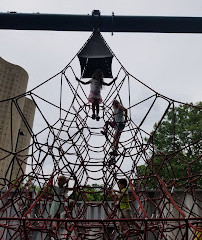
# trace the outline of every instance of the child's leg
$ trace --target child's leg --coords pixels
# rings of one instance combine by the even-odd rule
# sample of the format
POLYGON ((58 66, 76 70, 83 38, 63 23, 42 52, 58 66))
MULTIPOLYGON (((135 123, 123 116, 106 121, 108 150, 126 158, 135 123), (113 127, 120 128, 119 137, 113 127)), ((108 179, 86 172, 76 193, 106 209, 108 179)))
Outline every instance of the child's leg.
MULTIPOLYGON (((58 229, 59 223, 58 221, 53 221, 52 224, 53 228, 58 229)), ((60 214, 57 214, 53 217, 56 218, 60 218, 60 214)))
POLYGON ((117 127, 114 137, 113 145, 114 147, 115 152, 118 148, 118 145, 120 138, 122 132, 125 127, 125 123, 120 123, 122 124, 118 124, 117 127))
POLYGON ((71 216, 73 207, 75 202, 74 200, 70 199, 68 201, 68 207, 66 209, 67 213, 66 211, 65 218, 69 218, 71 216))
POLYGON ((110 121, 106 121, 104 127, 103 128, 106 133, 108 132, 108 129, 110 125, 113 129, 115 125, 115 123, 110 121))
POLYGON ((114 136, 113 147, 114 145, 114 150, 117 150, 118 149, 118 145, 121 133, 118 129, 117 129, 114 136))
POLYGON ((98 122, 100 118, 99 115, 99 99, 95 99, 96 113, 96 119, 98 122))
POLYGON ((75 201, 70 199, 69 202, 69 207, 70 211, 72 211, 75 201))
POLYGON ((95 105, 93 101, 92 106, 92 111, 95 116, 95 105))
POLYGON ((108 132, 109 121, 106 121, 103 128, 104 132, 108 133, 106 132, 108 132))
POLYGON ((99 99, 95 99, 96 113, 97 117, 99 114, 99 99))
POLYGON ((121 221, 120 226, 120 232, 123 233, 124 229, 123 223, 121 221))
POLYGON ((106 121, 104 127, 103 126, 103 131, 100 132, 104 135, 105 135, 105 136, 108 141, 108 137, 107 135, 109 124, 113 129, 115 125, 115 123, 114 122, 106 121))
MULTIPOLYGON (((128 209, 126 209, 122 210, 124 218, 131 219, 129 218, 133 218, 132 211, 130 208, 128 209)), ((138 223, 134 221, 128 221, 128 224, 126 225, 132 225, 136 226, 137 229, 140 229, 140 227, 138 223)))
MULTIPOLYGON (((124 229, 123 222, 119 222, 119 229, 120 233, 123 233, 124 229)), ((119 212, 119 216, 117 217, 122 218, 124 217, 122 213, 123 212, 119 212)))
POLYGON ((95 119, 95 99, 93 99, 92 102, 92 110, 93 114, 92 115, 92 119, 95 119))

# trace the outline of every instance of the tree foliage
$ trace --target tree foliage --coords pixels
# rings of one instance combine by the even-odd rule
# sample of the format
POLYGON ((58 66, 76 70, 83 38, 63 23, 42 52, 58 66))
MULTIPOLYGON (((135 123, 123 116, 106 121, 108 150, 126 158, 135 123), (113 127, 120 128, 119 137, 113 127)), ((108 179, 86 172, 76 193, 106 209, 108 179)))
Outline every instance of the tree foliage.
POLYGON ((87 186, 84 190, 86 197, 88 201, 94 201, 101 202, 103 199, 103 186, 101 185, 96 184, 92 184, 92 186, 88 185, 90 186, 87 186))
POLYGON ((202 185, 202 180, 200 176, 202 169, 202 163, 201 156, 202 152, 201 148, 202 132, 202 102, 198 102, 193 108, 192 104, 180 105, 169 110, 160 125, 158 127, 158 123, 155 123, 153 132, 151 134, 153 137, 154 152, 152 154, 150 161, 147 165, 142 165, 137 168, 137 172, 138 176, 146 176, 144 177, 152 176, 144 180, 144 184, 147 184, 147 187, 154 188, 157 183, 155 177, 151 177, 156 173, 166 181, 167 183, 172 185, 175 180, 175 186, 179 187, 190 184, 197 184, 197 187, 202 185))

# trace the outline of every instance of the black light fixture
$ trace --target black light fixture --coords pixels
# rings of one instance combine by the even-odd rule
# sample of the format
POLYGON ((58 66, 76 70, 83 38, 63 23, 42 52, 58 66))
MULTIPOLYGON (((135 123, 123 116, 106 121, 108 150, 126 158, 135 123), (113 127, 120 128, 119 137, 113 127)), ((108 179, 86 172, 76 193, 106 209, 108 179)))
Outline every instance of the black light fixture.
POLYGON ((86 43, 79 53, 77 55, 79 59, 81 67, 81 77, 84 78, 91 78, 96 69, 100 69, 103 71, 105 79, 106 78, 113 78, 111 67, 112 63, 113 54, 107 45, 105 41, 100 32, 96 29, 86 43))

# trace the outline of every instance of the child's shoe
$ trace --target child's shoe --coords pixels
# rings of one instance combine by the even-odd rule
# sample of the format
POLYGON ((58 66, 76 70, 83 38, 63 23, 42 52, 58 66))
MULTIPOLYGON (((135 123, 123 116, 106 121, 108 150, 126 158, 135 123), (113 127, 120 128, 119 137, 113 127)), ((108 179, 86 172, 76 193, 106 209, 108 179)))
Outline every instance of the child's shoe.
POLYGON ((114 165, 116 162, 115 156, 111 156, 111 157, 108 162, 109 166, 114 165))
POLYGON ((93 120, 97 117, 96 116, 95 114, 92 114, 92 118, 93 120))
POLYGON ((118 154, 117 150, 114 150, 109 153, 109 154, 113 156, 118 156, 118 154))
POLYGON ((97 122, 98 120, 99 122, 100 118, 97 114, 96 119, 97 122))

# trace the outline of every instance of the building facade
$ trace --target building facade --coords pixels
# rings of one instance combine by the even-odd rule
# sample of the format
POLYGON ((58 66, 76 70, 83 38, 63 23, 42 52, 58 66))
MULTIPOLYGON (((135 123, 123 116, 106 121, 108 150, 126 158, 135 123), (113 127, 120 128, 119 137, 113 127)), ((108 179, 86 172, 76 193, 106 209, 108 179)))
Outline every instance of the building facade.
MULTIPOLYGON (((22 149, 28 147, 30 143, 31 135, 26 133, 26 128, 27 129, 25 121, 32 127, 34 117, 35 107, 31 100, 25 97, 25 93, 27 88, 28 79, 28 75, 26 71, 21 67, 8 62, 1 58, 0 59, 0 123, 0 183, 3 185, 16 178, 19 174, 16 173, 20 171, 18 171, 16 165, 19 165, 18 169, 23 165, 22 170, 23 168, 25 172, 26 165, 21 162, 17 163, 18 156, 18 152, 22 149), (23 130, 25 133, 22 137, 23 130)), ((25 153, 26 154, 28 153, 28 149, 27 149, 25 153)))

